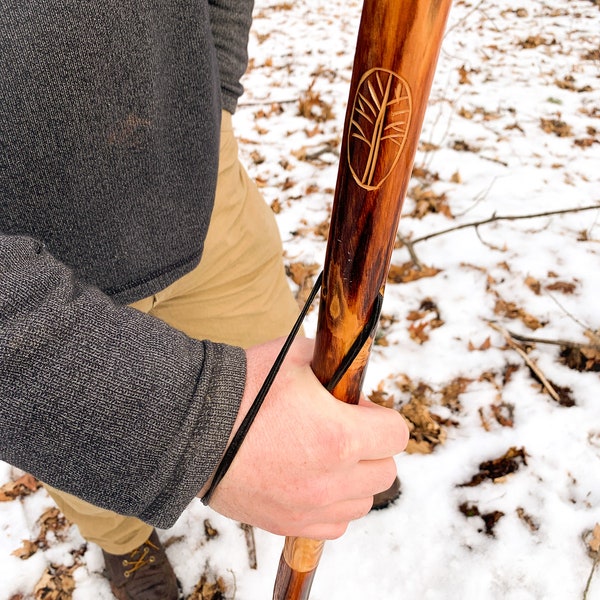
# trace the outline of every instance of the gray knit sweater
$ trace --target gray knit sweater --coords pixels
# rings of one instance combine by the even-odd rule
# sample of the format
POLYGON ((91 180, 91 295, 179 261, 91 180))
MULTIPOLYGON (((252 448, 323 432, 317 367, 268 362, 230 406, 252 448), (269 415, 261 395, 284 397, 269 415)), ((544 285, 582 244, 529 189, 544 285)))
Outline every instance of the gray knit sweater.
POLYGON ((253 0, 144 1, 118 0, 96 3, 71 0, 49 3, 32 0, 0 0, 0 458, 27 470, 48 483, 99 505, 164 528, 171 525, 213 472, 226 445, 244 387, 245 363, 242 349, 186 337, 157 320, 123 306, 163 288, 198 264, 213 204, 218 158, 218 134, 221 106, 233 112, 242 90, 239 81, 247 63, 246 46, 253 0))

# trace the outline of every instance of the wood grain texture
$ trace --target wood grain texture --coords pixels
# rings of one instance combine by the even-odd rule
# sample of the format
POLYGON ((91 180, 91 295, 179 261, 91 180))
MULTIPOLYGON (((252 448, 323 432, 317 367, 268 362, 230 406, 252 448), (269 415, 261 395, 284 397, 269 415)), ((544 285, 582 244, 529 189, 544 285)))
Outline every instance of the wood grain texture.
POLYGON ((324 546, 324 541, 292 537, 287 537, 280 560, 273 598, 280 600, 293 600, 301 598, 308 598, 312 583, 324 546), (294 564, 294 568, 289 567, 294 564))
MULTIPOLYGON (((324 386, 329 382, 351 346, 369 320, 378 294, 383 292, 393 249, 402 205, 407 190, 451 0, 365 0, 360 23, 329 233, 312 369, 324 386)), ((278 571, 273 600, 307 600, 317 564, 307 572, 303 557, 311 555, 317 541, 288 537, 278 571), (296 551, 289 552, 290 543, 296 551)), ((358 403, 372 343, 372 336, 332 392, 335 397, 347 403, 358 403)))
MULTIPOLYGON (((383 290, 390 264, 401 208, 407 189, 451 0, 424 1, 420 0, 367 0, 364 4, 357 45, 327 249, 315 349, 312 365, 316 375, 323 383, 327 382, 368 319, 377 294, 383 290)), ((354 403, 358 401, 369 350, 365 348, 352 367, 333 392, 336 397, 346 402, 354 403)))

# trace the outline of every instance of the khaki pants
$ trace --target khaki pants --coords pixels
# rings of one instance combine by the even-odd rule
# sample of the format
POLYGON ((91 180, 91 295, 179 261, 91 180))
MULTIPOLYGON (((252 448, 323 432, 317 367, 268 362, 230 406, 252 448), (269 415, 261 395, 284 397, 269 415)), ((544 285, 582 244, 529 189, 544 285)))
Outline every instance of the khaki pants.
MULTIPOLYGON (((157 317, 192 337, 247 347, 288 333, 298 313, 297 305, 289 289, 283 267, 281 242, 273 214, 239 162, 237 143, 234 137, 230 113, 223 112, 219 169, 215 205, 201 262, 197 268, 155 295, 144 299, 131 306, 157 317)), ((149 537, 152 527, 135 518, 123 516, 94 506, 74 496, 46 486, 47 490, 68 519, 77 524, 83 537, 95 543, 111 554, 124 554, 134 549, 149 537)))

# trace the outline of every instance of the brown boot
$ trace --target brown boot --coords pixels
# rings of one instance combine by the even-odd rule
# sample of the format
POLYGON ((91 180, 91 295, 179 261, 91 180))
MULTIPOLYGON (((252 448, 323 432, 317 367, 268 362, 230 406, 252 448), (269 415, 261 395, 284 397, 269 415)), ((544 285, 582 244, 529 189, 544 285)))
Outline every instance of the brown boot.
POLYGON ((158 538, 157 533, 154 529, 149 539, 131 552, 121 555, 115 555, 103 552, 108 578, 110 582, 112 592, 118 600, 177 600, 179 596, 178 586, 175 574, 166 556, 164 548, 158 538))
POLYGON ((371 510, 379 510, 385 508, 391 504, 400 496, 401 492, 400 482, 397 476, 392 485, 389 489, 379 493, 374 496, 373 505, 371 510))

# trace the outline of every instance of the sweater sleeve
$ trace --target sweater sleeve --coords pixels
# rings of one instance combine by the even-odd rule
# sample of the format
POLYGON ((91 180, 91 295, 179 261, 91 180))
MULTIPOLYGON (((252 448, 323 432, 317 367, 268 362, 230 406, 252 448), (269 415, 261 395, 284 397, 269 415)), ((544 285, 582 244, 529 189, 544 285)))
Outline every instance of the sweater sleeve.
POLYGON ((53 258, 42 245, 28 237, 0 235, 0 458, 25 470, 49 484, 104 508, 139 518, 157 527, 170 527, 212 474, 225 448, 238 409, 245 382, 245 354, 241 348, 191 339, 160 321, 131 308, 117 305, 95 288, 79 283, 68 268, 53 258))
POLYGON ((219 70, 223 108, 233 114, 236 109, 238 100, 243 92, 243 87, 240 81, 246 70, 248 62, 248 52, 247 48, 249 33, 252 22, 253 0, 209 0, 209 9, 211 28, 215 44, 219 70))

